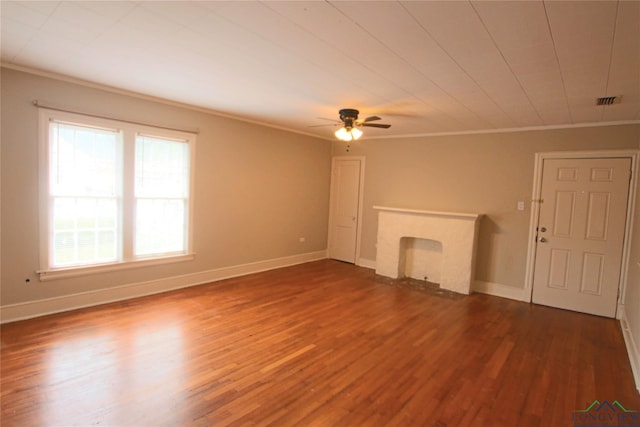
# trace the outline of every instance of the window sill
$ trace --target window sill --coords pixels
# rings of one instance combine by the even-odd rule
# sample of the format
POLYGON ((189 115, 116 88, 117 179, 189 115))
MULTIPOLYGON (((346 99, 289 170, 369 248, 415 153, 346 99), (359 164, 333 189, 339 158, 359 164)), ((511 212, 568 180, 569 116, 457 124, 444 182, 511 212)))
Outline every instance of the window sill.
POLYGON ((67 278, 74 277, 111 272, 129 269, 172 263, 191 261, 195 259, 195 253, 190 254, 139 260, 87 266, 80 266, 47 270, 41 270, 36 272, 39 276, 40 281, 49 281, 67 278))

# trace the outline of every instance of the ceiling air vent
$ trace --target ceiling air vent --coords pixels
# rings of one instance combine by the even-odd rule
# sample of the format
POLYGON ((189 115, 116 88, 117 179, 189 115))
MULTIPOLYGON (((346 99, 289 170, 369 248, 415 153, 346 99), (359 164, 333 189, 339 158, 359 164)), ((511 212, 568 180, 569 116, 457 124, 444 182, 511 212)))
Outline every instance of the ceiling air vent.
POLYGON ((620 100, 621 96, 613 96, 609 97, 605 97, 597 98, 597 104, 598 106, 605 105, 610 105, 618 103, 620 100))

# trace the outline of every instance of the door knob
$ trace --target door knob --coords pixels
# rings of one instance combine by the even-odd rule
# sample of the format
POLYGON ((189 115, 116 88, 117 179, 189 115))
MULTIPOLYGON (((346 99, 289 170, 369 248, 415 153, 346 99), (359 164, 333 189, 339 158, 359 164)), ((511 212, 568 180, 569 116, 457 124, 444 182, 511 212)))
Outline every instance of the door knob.
POLYGON ((538 240, 542 243, 548 242, 547 241, 547 239, 543 237, 538 240))
POLYGON ((542 232, 546 232, 547 231, 546 227, 541 227, 540 230, 542 232))

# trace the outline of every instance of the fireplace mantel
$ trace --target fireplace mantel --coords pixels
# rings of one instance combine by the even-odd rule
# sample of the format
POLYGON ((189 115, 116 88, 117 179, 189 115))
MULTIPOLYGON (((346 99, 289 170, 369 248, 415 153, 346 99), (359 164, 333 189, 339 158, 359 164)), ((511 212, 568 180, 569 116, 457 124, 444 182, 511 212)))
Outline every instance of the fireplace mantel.
POLYGON ((475 220, 479 218, 482 214, 468 213, 448 212, 436 211, 422 210, 401 208, 381 206, 374 205, 373 207, 375 210, 395 212, 404 213, 424 215, 456 218, 463 219, 475 220))
POLYGON ((474 274, 476 243, 480 214, 433 211, 380 206, 373 206, 378 212, 378 227, 376 269, 376 273, 386 277, 397 278, 403 274, 404 262, 404 256, 401 252, 401 239, 406 238, 413 238, 433 240, 442 244, 441 288, 464 294, 469 294, 474 274))

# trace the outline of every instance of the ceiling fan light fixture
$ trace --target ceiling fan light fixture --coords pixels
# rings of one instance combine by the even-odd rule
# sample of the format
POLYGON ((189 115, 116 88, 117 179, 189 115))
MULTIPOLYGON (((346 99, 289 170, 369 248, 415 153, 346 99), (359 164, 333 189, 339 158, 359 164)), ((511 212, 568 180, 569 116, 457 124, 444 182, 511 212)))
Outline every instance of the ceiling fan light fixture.
POLYGON ((339 140, 346 141, 351 141, 359 139, 362 135, 363 132, 356 128, 350 127, 351 128, 343 127, 335 131, 335 135, 339 140))

